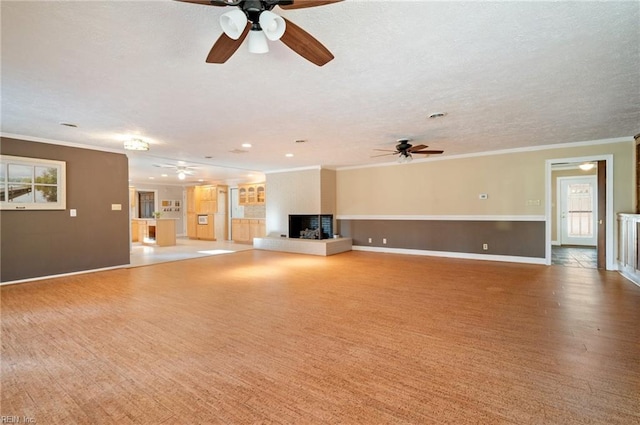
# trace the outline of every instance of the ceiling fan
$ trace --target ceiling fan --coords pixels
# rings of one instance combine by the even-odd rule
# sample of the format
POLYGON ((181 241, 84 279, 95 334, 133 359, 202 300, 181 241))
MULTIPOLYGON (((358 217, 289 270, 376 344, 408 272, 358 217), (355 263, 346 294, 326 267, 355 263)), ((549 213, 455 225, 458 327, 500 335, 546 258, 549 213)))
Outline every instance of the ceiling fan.
POLYGON ((190 176, 195 174, 196 167, 179 165, 165 164, 153 164, 153 166, 161 168, 170 168, 174 169, 178 176, 179 180, 184 180, 188 174, 190 176))
POLYGON ((398 139, 394 150, 374 149, 378 151, 390 152, 392 153, 388 153, 379 155, 374 155, 373 157, 385 156, 390 155, 398 155, 398 162, 408 162, 412 160, 412 154, 424 154, 428 155, 437 154, 441 154, 445 151, 441 150, 424 150, 429 146, 421 144, 414 146, 409 143, 410 139, 398 139))
POLYGON ((248 36, 249 51, 253 53, 264 53, 268 52, 267 38, 273 41, 280 39, 287 46, 304 58, 319 66, 323 66, 334 58, 333 54, 323 45, 311 35, 287 19, 270 11, 276 6, 286 10, 313 7, 340 2, 343 0, 176 0, 183 2, 222 7, 231 6, 238 7, 220 16, 220 23, 224 32, 214 44, 207 57, 206 62, 222 64, 230 58, 248 36))

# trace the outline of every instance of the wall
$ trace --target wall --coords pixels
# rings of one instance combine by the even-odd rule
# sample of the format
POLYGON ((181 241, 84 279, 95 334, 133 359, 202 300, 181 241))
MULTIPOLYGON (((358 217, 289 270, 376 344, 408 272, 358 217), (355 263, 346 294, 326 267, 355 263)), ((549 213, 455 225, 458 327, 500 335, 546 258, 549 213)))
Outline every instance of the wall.
MULTIPOLYGON (((633 208, 633 180, 632 163, 634 143, 630 140, 612 143, 588 144, 524 152, 520 151, 448 159, 444 157, 426 161, 361 168, 339 169, 337 173, 337 208, 340 235, 354 237, 354 245, 359 245, 384 248, 390 246, 390 239, 384 245, 380 237, 368 244, 368 235, 358 231, 364 224, 360 220, 383 220, 387 230, 387 237, 397 239, 394 246, 408 248, 414 246, 411 240, 415 239, 416 227, 407 227, 406 221, 412 219, 435 221, 440 220, 466 227, 469 221, 478 221, 474 231, 487 235, 489 250, 480 252, 488 254, 520 256, 519 251, 509 247, 528 244, 535 245, 526 256, 544 258, 546 160, 610 154, 614 155, 614 212, 629 211, 633 208), (488 194, 487 200, 479 199, 479 194, 488 194), (504 247, 496 253, 492 247, 504 247)), ((459 238, 457 246, 445 248, 457 252, 479 253, 478 241, 473 238, 459 238)), ((429 238, 423 237, 418 249, 439 251, 442 245, 427 242, 429 238)))
MULTIPOLYGON (((156 206, 155 210, 162 212, 161 218, 170 219, 176 219, 176 231, 177 235, 186 235, 186 228, 184 218, 186 213, 185 196, 185 191, 182 186, 164 185, 158 185, 148 184, 146 185, 138 185, 134 186, 136 192, 140 191, 144 192, 149 191, 155 192, 156 197, 155 202, 156 206), (178 200, 181 204, 180 211, 164 211, 161 202, 163 200, 178 200)), ((136 208, 132 208, 132 218, 136 218, 137 216, 136 208)))
POLYGON ((636 214, 640 214, 640 134, 635 136, 636 144, 634 166, 635 167, 636 185, 636 193, 635 191, 636 199, 636 214))
POLYGON ((0 223, 0 282, 6 282, 129 264, 128 161, 126 155, 5 138, 1 138, 0 153, 8 155, 66 161, 67 183, 67 209, 52 211, 3 211, 0 223), (119 211, 111 211, 111 204, 120 204, 123 208, 119 211), (77 217, 70 217, 69 209, 77 209, 77 217))
POLYGON ((273 173, 266 175, 267 194, 266 211, 266 226, 267 234, 278 235, 288 234, 288 215, 293 214, 333 214, 335 221, 336 209, 336 171, 317 168, 273 173))
POLYGON ((336 214, 336 170, 322 169, 320 171, 320 204, 321 202, 320 211, 321 214, 336 214))

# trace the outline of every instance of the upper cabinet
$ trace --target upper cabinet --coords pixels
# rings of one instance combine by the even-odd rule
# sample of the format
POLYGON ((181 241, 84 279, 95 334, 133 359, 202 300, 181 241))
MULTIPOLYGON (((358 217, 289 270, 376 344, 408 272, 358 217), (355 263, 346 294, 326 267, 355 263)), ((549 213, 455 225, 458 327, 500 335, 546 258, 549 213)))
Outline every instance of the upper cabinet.
POLYGON ((256 183, 252 184, 238 184, 238 197, 239 205, 264 205, 266 201, 266 188, 265 183, 256 183))
POLYGON ((213 185, 204 185, 198 186, 187 187, 187 213, 206 214, 212 214, 217 213, 217 186, 213 185))
POLYGON ((214 185, 204 185, 202 186, 196 186, 194 190, 195 190, 195 194, 196 212, 200 214, 213 214, 217 212, 217 187, 214 185))

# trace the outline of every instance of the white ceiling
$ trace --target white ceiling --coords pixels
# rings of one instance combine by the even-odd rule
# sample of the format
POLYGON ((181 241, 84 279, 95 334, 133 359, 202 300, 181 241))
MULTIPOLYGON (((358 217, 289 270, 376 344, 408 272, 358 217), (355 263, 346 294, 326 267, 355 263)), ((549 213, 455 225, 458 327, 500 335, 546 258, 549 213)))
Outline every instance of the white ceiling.
POLYGON ((392 162, 394 157, 375 157, 375 149, 392 148, 396 139, 406 137, 449 155, 634 136, 640 129, 640 2, 509 2, 347 1, 326 6, 277 12, 312 34, 336 56, 322 68, 309 63, 280 42, 270 42, 270 52, 264 55, 250 54, 244 44, 225 65, 207 64, 204 59, 221 32, 218 17, 231 9, 168 1, 1 1, 2 133, 122 152, 122 137, 136 135, 152 143, 149 153, 129 153, 132 181, 177 182, 174 175, 162 179, 163 170, 151 164, 176 164, 180 161, 199 166, 197 174, 188 180, 259 180, 262 172, 315 166, 336 167, 392 162), (446 117, 436 120, 427 118, 433 112, 447 112, 446 117), (244 153, 234 153, 244 142, 254 145, 244 153), (62 121, 77 124, 78 128, 61 126, 62 121))

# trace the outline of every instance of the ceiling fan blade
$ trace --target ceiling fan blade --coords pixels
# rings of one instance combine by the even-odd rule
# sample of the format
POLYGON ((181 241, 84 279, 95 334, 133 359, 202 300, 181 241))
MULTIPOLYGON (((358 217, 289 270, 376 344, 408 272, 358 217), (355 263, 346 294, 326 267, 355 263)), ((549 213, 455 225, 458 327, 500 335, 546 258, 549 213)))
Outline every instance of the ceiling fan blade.
POLYGON ((283 9, 296 9, 313 7, 318 6, 326 5, 343 1, 344 0, 293 0, 293 4, 285 5, 279 5, 283 9))
POLYGON ((221 64, 227 61, 232 56, 242 43, 246 37, 251 27, 251 23, 249 21, 241 35, 236 41, 229 37, 223 32, 211 49, 206 60, 207 63, 214 63, 221 64))
POLYGON ((426 151, 412 151, 409 153, 414 154, 441 154, 445 151, 441 150, 428 150, 426 151))
POLYGON ((228 3, 222 0, 175 0, 177 1, 189 3, 205 5, 212 6, 224 7, 230 5, 225 3, 228 3))
POLYGON ((372 149, 376 151, 389 152, 398 153, 397 150, 381 149, 372 149))
POLYGON ((386 156, 396 155, 398 153, 396 152, 391 152, 393 153, 389 153, 377 155, 370 156, 370 158, 372 158, 386 156))
POLYGON ((412 152, 421 150, 426 148, 429 146, 425 145, 422 144, 420 145, 413 146, 407 150, 410 152, 412 152))
POLYGON ((290 21, 283 17, 286 23, 286 29, 280 40, 286 45, 301 56, 318 66, 323 66, 334 58, 330 51, 311 35, 290 21))

